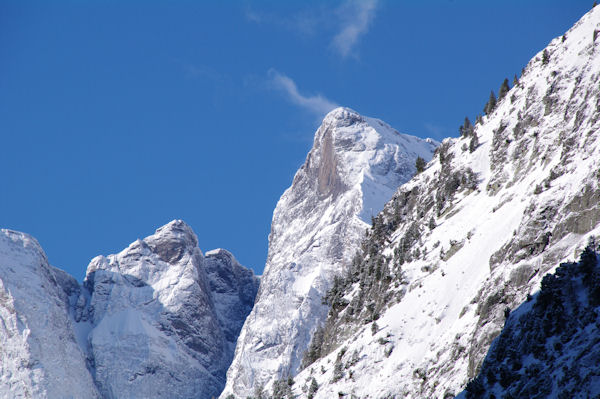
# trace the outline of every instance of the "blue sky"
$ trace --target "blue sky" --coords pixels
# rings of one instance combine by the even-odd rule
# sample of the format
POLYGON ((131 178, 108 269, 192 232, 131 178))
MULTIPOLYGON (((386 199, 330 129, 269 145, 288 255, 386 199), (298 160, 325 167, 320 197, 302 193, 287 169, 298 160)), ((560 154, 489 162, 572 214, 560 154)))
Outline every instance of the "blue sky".
POLYGON ((0 13, 0 227, 24 231, 38 238, 52 264, 82 279, 90 259, 97 255, 115 253, 174 218, 184 219, 197 233, 202 251, 222 247, 232 251, 239 261, 261 273, 265 262, 272 211, 311 147, 313 134, 325 112, 336 105, 348 106, 363 114, 380 118, 404 133, 439 139, 456 135, 465 116, 476 118, 493 88, 496 92, 504 77, 510 78, 553 38, 563 33, 591 7, 593 1, 392 1, 334 2, 164 1, 1 1, 0 13))

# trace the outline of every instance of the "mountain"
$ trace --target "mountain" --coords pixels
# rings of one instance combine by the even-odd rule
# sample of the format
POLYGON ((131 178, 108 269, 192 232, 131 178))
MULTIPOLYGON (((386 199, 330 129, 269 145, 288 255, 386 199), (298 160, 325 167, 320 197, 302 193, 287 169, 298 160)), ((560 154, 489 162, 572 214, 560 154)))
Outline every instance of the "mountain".
POLYGON ((99 395, 93 380, 87 369, 84 355, 77 342, 73 321, 69 316, 69 294, 78 288, 77 282, 63 272, 50 266, 45 254, 35 239, 23 233, 1 229, 0 234, 0 397, 45 398, 98 398, 99 395))
POLYGON ((0 356, 11 361, 2 363, 0 389, 16 392, 15 387, 22 391, 24 397, 93 397, 112 398, 193 397, 208 398, 219 394, 224 387, 226 370, 231 362, 237 336, 253 304, 259 281, 252 271, 241 266, 229 252, 221 249, 201 254, 196 236, 190 227, 180 220, 175 220, 157 230, 155 234, 133 243, 116 255, 98 256, 91 261, 82 285, 65 273, 48 265, 45 255, 35 240, 23 234, 3 230, 0 258, 0 282, 5 286, 2 312, 3 327, 8 331, 0 331, 0 337, 10 337, 15 342, 1 347, 0 356))
POLYGON ((458 397, 490 399, 495 397, 560 398, 597 398, 600 394, 599 366, 600 362, 600 311, 600 265, 598 253, 600 247, 593 239, 582 253, 579 262, 562 263, 553 274, 548 274, 543 278, 540 291, 509 314, 501 334, 493 343, 476 378, 468 383, 465 392, 458 397))
POLYGON ((227 385, 221 397, 233 394, 242 397, 253 394, 255 388, 261 386, 270 387, 275 380, 296 374, 300 368, 303 355, 315 330, 326 318, 327 306, 322 303, 322 298, 332 285, 333 277, 347 268, 359 247, 372 216, 376 216, 398 187, 415 174, 415 162, 418 156, 429 160, 438 143, 398 133, 382 121, 362 116, 347 108, 337 108, 328 114, 315 134, 314 143, 303 165, 296 174, 291 187, 284 192, 275 209, 269 239, 268 257, 255 305, 244 325, 237 346, 234 360, 227 374, 227 385))
MULTIPOLYGON (((329 308, 326 324, 313 338, 311 364, 294 377, 293 393, 302 398, 356 397, 361 398, 450 398, 462 391, 470 380, 477 376, 490 345, 503 329, 506 316, 538 291, 545 275, 554 271, 559 264, 579 256, 589 238, 600 233, 600 45, 600 8, 596 7, 563 36, 555 39, 529 62, 517 84, 493 106, 486 106, 488 113, 472 128, 464 128, 461 138, 444 140, 426 169, 400 188, 376 218, 348 272, 340 276, 326 297, 329 308)), ((599 336, 580 334, 580 338, 592 343, 599 336)), ((596 362, 591 375, 600 373, 596 362)))

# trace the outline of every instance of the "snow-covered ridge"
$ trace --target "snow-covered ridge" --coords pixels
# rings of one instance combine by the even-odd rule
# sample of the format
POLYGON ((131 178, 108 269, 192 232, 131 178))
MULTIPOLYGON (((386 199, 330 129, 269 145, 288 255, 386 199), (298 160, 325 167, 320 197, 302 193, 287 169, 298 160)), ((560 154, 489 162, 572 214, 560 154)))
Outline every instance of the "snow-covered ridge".
POLYGON ((333 308, 334 351, 297 375, 293 392, 302 398, 307 397, 313 377, 319 387, 314 398, 330 398, 342 393, 348 397, 372 398, 387 397, 452 397, 463 389, 468 380, 475 376, 490 345, 503 327, 506 307, 513 309, 538 290, 541 279, 561 262, 574 257, 586 244, 589 236, 600 234, 600 86, 600 39, 595 31, 600 30, 600 8, 594 8, 562 37, 555 39, 529 63, 518 83, 483 121, 474 128, 480 145, 471 152, 468 137, 445 140, 427 169, 402 187, 386 207, 379 225, 372 230, 367 248, 383 248, 363 255, 357 274, 349 277, 333 308), (335 341, 335 333, 340 333, 341 341, 335 341), (367 294, 381 294, 385 300, 367 294))
POLYGON ((0 231, 0 397, 32 397, 41 398, 80 397, 93 398, 98 397, 98 392, 87 369, 84 355, 77 344, 72 321, 68 315, 69 299, 65 291, 71 281, 63 278, 62 272, 49 265, 45 254, 35 239, 27 234, 4 229, 0 231))
POLYGON ((155 234, 133 243, 116 255, 98 256, 91 261, 83 285, 64 272, 49 266, 44 253, 34 239, 22 233, 1 230, 0 237, 0 334, 6 345, 0 346, 0 396, 67 397, 141 397, 148 398, 169 397, 197 397, 208 398, 220 394, 225 382, 225 373, 232 359, 236 340, 244 320, 252 307, 259 282, 252 272, 239 264, 230 252, 223 250, 210 251, 205 258, 198 246, 198 240, 191 228, 181 220, 175 220, 158 229, 155 234))
POLYGON ((322 298, 331 285, 333 277, 346 268, 358 247, 372 216, 376 215, 398 187, 415 173, 415 160, 419 156, 429 161, 437 144, 432 140, 425 140, 399 133, 380 120, 365 117, 348 108, 337 108, 327 115, 315 135, 314 144, 303 165, 295 175, 292 185, 281 197, 274 212, 269 242, 269 253, 256 305, 248 318, 240 335, 234 360, 228 372, 227 386, 221 397, 234 393, 240 397, 253 394, 254 388, 260 385, 270 386, 276 379, 295 374, 298 370, 312 333, 325 318, 327 309, 322 303, 322 298))

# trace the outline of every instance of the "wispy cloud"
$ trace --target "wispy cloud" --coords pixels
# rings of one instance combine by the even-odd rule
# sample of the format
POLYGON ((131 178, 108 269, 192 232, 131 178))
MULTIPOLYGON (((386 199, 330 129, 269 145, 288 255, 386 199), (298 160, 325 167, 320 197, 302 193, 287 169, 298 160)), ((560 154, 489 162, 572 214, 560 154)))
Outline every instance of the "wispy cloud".
POLYGON ((269 79, 268 83, 271 88, 281 91, 290 102, 307 110, 320 117, 324 116, 327 113, 338 106, 337 104, 319 94, 313 95, 305 95, 301 94, 295 82, 289 77, 271 68, 268 73, 269 79))
POLYGON ((313 37, 322 35, 326 38, 325 42, 329 42, 329 47, 335 53, 345 58, 359 56, 356 48, 361 37, 367 33, 375 17, 378 5, 378 0, 345 0, 336 8, 329 4, 304 9, 290 15, 263 12, 252 8, 246 8, 246 19, 252 23, 276 26, 276 27, 294 32, 303 37, 313 37))
POLYGON ((349 56, 356 56, 355 48, 361 36, 367 33, 375 16, 378 0, 351 0, 346 2, 338 9, 338 13, 340 22, 340 30, 333 38, 331 45, 341 56, 345 58, 349 56))
POLYGON ((263 12, 248 7, 245 11, 246 20, 258 24, 264 24, 273 25, 283 29, 292 31, 302 36, 308 37, 315 35, 324 21, 323 16, 322 8, 314 9, 306 9, 290 16, 263 12))

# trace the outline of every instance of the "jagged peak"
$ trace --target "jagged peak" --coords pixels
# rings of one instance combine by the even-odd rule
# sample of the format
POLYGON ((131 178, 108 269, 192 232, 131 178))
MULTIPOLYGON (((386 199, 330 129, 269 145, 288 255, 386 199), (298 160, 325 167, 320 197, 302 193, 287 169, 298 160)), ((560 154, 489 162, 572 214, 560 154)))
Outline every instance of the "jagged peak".
POLYGON ((227 258, 231 261, 237 261, 234 255, 229 251, 225 249, 221 248, 217 248, 217 249, 210 250, 206 252, 205 253, 205 257, 226 258, 227 258))
POLYGON ((358 123, 365 122, 365 118, 357 112, 347 107, 338 107, 329 112, 323 119, 322 126, 327 125, 332 125, 337 127, 341 127, 348 126, 358 123))
POLYGON ((0 236, 5 238, 15 244, 21 246, 25 248, 29 248, 35 252, 40 252, 38 253, 45 254, 39 243, 34 237, 28 234, 14 230, 6 229, 0 229, 0 236))
POLYGON ((155 253, 164 261, 171 263, 175 262, 181 258, 184 252, 194 250, 198 245, 198 240, 196 235, 193 231, 191 227, 181 220, 177 219, 172 221, 156 230, 155 234, 147 237, 143 240, 151 249, 155 253))
POLYGON ((182 220, 176 219, 160 227, 156 230, 154 235, 147 238, 159 236, 164 237, 171 237, 177 239, 183 239, 187 240, 194 242, 194 245, 197 245, 197 239, 196 235, 191 227, 186 223, 182 220))

